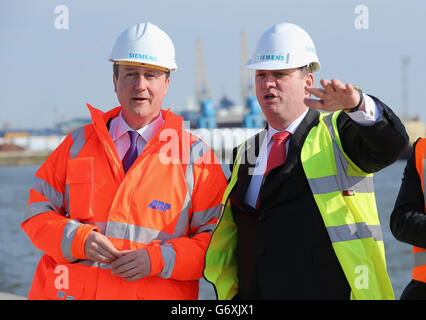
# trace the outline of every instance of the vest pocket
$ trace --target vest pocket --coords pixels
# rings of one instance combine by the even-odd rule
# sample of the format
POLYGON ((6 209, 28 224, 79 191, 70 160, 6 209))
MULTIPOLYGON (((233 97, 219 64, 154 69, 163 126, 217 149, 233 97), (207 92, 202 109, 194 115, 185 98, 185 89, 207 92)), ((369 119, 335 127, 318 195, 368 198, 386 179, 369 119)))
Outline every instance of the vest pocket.
POLYGON ((69 215, 73 219, 88 219, 93 216, 94 202, 94 159, 90 157, 85 158, 80 158, 72 159, 68 161, 66 182, 68 189, 67 207, 69 215))

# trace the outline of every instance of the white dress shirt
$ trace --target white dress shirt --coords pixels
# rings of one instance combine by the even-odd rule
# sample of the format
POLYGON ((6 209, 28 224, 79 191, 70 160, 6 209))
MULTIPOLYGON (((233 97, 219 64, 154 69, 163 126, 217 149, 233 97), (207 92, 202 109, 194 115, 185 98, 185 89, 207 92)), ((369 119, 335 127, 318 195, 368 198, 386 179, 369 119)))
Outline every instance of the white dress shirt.
MULTIPOLYGON (((122 113, 120 112, 119 116, 111 120, 109 132, 111 136, 119 156, 122 161, 130 146, 130 136, 126 133, 130 130, 133 130, 127 123, 122 116, 122 113)), ((160 112, 159 116, 153 121, 147 125, 135 131, 139 133, 137 140, 137 147, 138 155, 140 155, 143 149, 148 142, 158 131, 162 126, 164 122, 160 112)))
MULTIPOLYGON (((265 171, 270 150, 273 144, 272 136, 279 131, 272 127, 268 123, 268 129, 266 137, 260 148, 259 153, 255 167, 253 171, 253 175, 245 196, 245 202, 255 208, 263 177, 265 171)), ((349 118, 350 117, 359 124, 364 125, 372 125, 382 119, 382 113, 372 98, 364 94, 366 111, 356 111, 352 113, 348 113, 349 118)), ((288 131, 293 135, 308 112, 308 108, 306 111, 291 123, 284 131, 288 131)), ((291 136, 286 142, 286 153, 288 158, 288 153, 289 141, 291 140, 291 136)))

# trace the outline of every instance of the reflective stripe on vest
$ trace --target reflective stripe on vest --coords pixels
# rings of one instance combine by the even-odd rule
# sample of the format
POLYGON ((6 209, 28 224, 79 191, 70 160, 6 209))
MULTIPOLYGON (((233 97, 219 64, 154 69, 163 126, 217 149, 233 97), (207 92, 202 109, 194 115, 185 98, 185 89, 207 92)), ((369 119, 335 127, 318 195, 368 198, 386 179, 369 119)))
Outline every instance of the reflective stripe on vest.
POLYGON ((46 201, 34 202, 29 204, 26 208, 24 218, 23 220, 26 220, 34 216, 43 212, 50 211, 55 211, 59 213, 59 209, 63 209, 64 205, 64 195, 55 189, 51 186, 44 180, 36 176, 35 175, 32 189, 36 191, 40 194, 46 198, 46 201))
POLYGON ((377 241, 383 241, 383 237, 381 227, 380 225, 368 225, 363 222, 359 223, 355 223, 338 226, 331 226, 327 227, 327 229, 331 242, 348 241, 358 239, 364 239, 372 237, 377 241))
MULTIPOLYGON (((412 279, 426 283, 426 249, 417 246, 413 246, 414 266, 412 272, 412 279)), ((424 168, 426 153, 426 139, 422 137, 416 144, 414 152, 415 152, 415 161, 416 169, 420 178, 421 182, 421 186, 424 197, 426 199, 424 184, 426 174, 424 168)), ((425 213, 426 211, 426 201, 425 203, 425 213)))
POLYGON ((78 259, 74 257, 71 252, 71 246, 74 239, 74 236, 77 230, 77 228, 82 224, 76 220, 70 220, 65 226, 61 243, 60 245, 64 258, 71 262, 73 262, 77 260, 78 259))
POLYGON ((72 134, 73 143, 70 149, 70 158, 72 159, 76 158, 82 149, 85 143, 85 127, 83 126, 73 131, 72 134))
POLYGON ((316 203, 320 211, 331 242, 336 255, 341 265, 351 289, 351 299, 394 299, 393 291, 386 268, 383 237, 378 216, 374 194, 373 175, 365 173, 360 169, 345 155, 341 144, 336 122, 339 112, 326 115, 321 114, 319 124, 312 129, 308 135, 303 146, 301 154, 302 164, 316 203))

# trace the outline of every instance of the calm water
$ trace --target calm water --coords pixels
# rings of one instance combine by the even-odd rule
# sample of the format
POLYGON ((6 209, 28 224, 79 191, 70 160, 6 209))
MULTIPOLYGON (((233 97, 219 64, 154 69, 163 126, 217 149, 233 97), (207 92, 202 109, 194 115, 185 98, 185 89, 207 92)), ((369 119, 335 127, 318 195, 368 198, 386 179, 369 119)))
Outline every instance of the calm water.
MULTIPOLYGON (((24 296, 28 294, 34 272, 41 254, 31 243, 24 232, 20 229, 20 225, 28 198, 28 190, 32 183, 33 176, 39 166, 26 166, 22 167, 0 167, 0 219, 4 222, 0 224, 0 292, 7 292, 24 296)), ((394 239, 389 229, 389 218, 399 189, 405 162, 399 161, 389 167, 384 169, 375 175, 375 186, 377 202, 384 235, 388 269, 396 296, 398 299, 402 291, 411 278, 412 259, 411 247, 394 239)), ((225 169, 226 174, 230 173, 225 169)))

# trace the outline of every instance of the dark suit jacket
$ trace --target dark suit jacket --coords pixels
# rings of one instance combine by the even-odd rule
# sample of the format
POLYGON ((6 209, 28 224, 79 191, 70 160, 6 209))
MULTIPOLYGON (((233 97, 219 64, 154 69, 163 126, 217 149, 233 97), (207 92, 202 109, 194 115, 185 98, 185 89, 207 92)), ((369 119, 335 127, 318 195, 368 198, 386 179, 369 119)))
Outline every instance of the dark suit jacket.
MULTIPOLYGON (((310 109, 290 141, 286 163, 274 169, 268 174, 261 187, 259 209, 256 210, 244 203, 244 198, 251 179, 249 170, 256 162, 241 164, 238 174, 239 178, 230 196, 233 214, 238 228, 238 244, 237 248, 239 291, 236 299, 350 299, 350 289, 333 249, 321 216, 310 189, 301 164, 300 152, 307 135, 313 126, 318 124, 319 112, 310 109)), ((369 173, 377 171, 394 162, 404 151, 408 143, 408 137, 404 127, 396 115, 386 106, 377 99, 373 97, 383 111, 383 120, 371 126, 362 126, 355 123, 343 112, 339 115, 337 123, 344 151, 360 168, 369 173)), ((265 134, 259 133, 255 139, 260 143, 265 134)), ((254 146, 258 153, 260 144, 254 146)))

